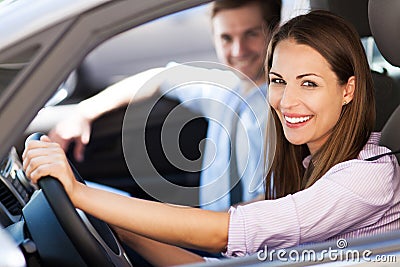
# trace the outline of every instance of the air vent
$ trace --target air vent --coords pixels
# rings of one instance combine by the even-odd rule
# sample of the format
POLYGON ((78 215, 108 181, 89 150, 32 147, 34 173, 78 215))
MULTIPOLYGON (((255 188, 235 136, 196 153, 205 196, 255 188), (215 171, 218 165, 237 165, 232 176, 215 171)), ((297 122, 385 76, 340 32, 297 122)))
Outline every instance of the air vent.
POLYGON ((11 215, 15 216, 20 215, 22 214, 21 209, 22 211, 22 206, 18 201, 17 199, 12 193, 6 185, 4 185, 3 180, 2 182, 0 178, 0 201, 8 211, 11 215))
POLYGON ((12 160, 10 156, 8 156, 1 162, 0 167, 0 174, 4 177, 8 177, 9 174, 12 168, 12 160))

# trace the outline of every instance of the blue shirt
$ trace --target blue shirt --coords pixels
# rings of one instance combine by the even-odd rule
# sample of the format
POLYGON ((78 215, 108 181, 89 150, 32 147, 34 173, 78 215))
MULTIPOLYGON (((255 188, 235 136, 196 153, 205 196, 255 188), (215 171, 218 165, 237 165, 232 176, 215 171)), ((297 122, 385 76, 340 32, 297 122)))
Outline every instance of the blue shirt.
POLYGON ((227 210, 230 205, 230 197, 229 193, 231 189, 229 174, 230 146, 230 134, 232 126, 233 116, 239 116, 239 121, 237 126, 236 155, 238 170, 243 185, 242 196, 244 201, 249 201, 264 192, 263 184, 264 172, 264 132, 269 106, 266 100, 266 84, 260 88, 251 83, 252 88, 246 90, 242 87, 243 81, 230 71, 212 70, 201 70, 201 74, 196 67, 182 66, 186 72, 183 79, 163 84, 162 89, 166 96, 180 100, 184 106, 204 116, 208 121, 208 127, 202 165, 202 169, 200 177, 200 206, 205 209, 214 210, 227 210))

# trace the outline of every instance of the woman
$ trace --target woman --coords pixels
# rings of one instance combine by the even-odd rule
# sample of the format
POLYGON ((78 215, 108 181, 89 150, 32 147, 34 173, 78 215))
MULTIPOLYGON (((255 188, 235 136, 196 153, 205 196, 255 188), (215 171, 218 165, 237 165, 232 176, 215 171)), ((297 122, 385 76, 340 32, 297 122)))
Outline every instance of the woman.
POLYGON ((269 45, 266 67, 269 80, 269 99, 277 130, 277 151, 271 168, 266 176, 266 200, 233 208, 228 213, 207 211, 186 207, 180 207, 115 195, 111 193, 97 190, 76 182, 62 149, 45 136, 39 141, 29 142, 23 155, 25 172, 36 183, 41 176, 52 175, 61 181, 75 206, 119 228, 124 240, 134 245, 146 257, 157 260, 149 251, 159 248, 165 253, 158 258, 157 265, 175 264, 203 260, 198 257, 159 242, 214 252, 224 252, 229 256, 241 256, 254 253, 266 246, 273 248, 289 247, 303 243, 379 233, 399 228, 400 201, 399 168, 394 156, 383 156, 373 161, 367 161, 368 158, 388 152, 386 148, 378 146, 379 134, 372 132, 374 121, 374 99, 371 75, 364 51, 355 30, 343 20, 327 12, 317 11, 290 20, 275 33, 269 45))

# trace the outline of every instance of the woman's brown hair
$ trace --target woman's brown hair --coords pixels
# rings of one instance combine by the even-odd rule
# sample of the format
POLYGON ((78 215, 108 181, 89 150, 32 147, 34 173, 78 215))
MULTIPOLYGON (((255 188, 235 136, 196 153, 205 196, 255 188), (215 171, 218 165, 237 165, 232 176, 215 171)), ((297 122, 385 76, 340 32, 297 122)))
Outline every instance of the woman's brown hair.
POLYGON ((301 190, 310 186, 323 176, 330 168, 341 162, 356 158, 371 134, 375 121, 375 103, 372 77, 362 44, 354 27, 340 17, 326 11, 313 11, 307 14, 296 17, 286 23, 273 35, 268 48, 266 64, 267 74, 272 66, 274 51, 278 43, 284 40, 290 39, 300 44, 309 46, 319 52, 328 62, 332 71, 336 74, 339 84, 344 85, 351 76, 355 76, 356 84, 353 100, 348 104, 343 106, 341 115, 326 143, 313 155, 309 167, 305 170, 302 164, 303 158, 310 154, 306 144, 300 145, 293 145, 285 138, 282 126, 276 112, 271 108, 275 124, 277 141, 274 160, 266 176, 266 199, 272 199, 282 197, 301 190))

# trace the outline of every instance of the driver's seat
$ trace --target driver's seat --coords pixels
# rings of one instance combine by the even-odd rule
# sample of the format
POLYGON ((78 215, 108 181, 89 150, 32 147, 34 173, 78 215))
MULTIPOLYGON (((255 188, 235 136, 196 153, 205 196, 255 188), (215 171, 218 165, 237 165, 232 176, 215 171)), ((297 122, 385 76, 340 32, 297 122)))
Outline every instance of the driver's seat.
MULTIPOLYGON (((390 63, 395 66, 400 67, 400 53, 399 49, 400 45, 400 32, 398 29, 398 25, 400 25, 400 1, 396 0, 369 0, 368 12, 369 22, 372 34, 373 35, 377 46, 384 58, 390 63)), ((380 144, 387 147, 393 151, 399 151, 396 155, 399 165, 400 163, 400 107, 399 105, 395 111, 394 111, 382 130, 382 136, 380 142, 380 144)))

